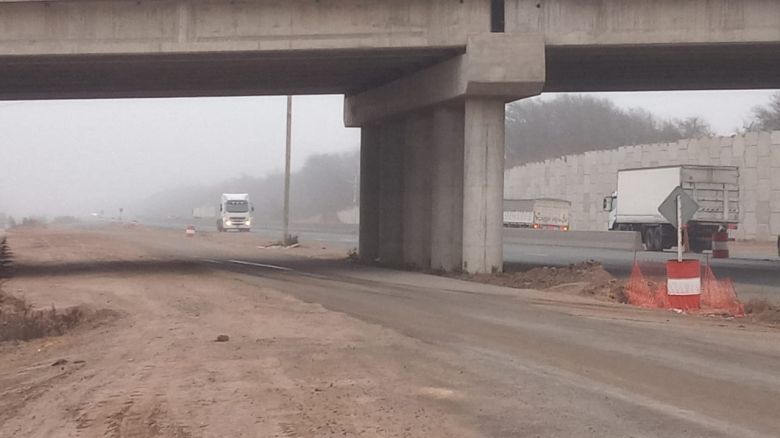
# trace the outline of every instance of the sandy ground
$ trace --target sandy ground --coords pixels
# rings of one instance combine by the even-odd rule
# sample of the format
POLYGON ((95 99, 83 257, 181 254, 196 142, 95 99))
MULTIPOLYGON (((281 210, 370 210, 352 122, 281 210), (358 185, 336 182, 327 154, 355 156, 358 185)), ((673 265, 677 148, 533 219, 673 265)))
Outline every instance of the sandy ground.
POLYGON ((115 313, 62 336, 13 345, 0 343, 0 437, 129 437, 416 436, 476 436, 476 432, 446 410, 437 388, 425 386, 437 369, 408 368, 403 357, 413 357, 422 346, 398 334, 298 300, 264 286, 259 278, 217 272, 189 263, 158 257, 125 240, 107 238, 105 234, 50 231, 21 233, 12 236, 20 273, 3 288, 41 307, 82 305, 92 309, 108 309, 115 313), (230 335, 230 342, 213 342, 220 333, 230 335), (69 361, 62 366, 51 366, 59 358, 69 361))
POLYGON ((204 233, 189 239, 171 230, 112 228, 97 230, 17 230, 9 236, 16 255, 16 274, 2 289, 43 308, 81 306, 88 316, 80 326, 62 336, 0 345, 0 437, 573 437, 772 437, 780 428, 777 403, 780 393, 780 330, 743 321, 688 317, 667 312, 648 311, 572 295, 512 289, 414 273, 357 267, 336 260, 344 254, 322 248, 264 249, 265 242, 253 235, 204 233), (229 342, 214 342, 220 334, 230 335, 229 342))

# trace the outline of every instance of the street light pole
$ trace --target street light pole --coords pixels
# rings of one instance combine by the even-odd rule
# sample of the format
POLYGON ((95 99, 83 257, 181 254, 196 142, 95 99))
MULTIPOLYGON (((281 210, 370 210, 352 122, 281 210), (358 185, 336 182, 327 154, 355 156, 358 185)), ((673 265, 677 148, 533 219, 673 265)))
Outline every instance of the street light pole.
POLYGON ((288 95, 287 100, 286 127, 286 146, 285 169, 284 192, 283 232, 283 237, 282 241, 285 246, 289 243, 289 208, 290 186, 291 156, 291 145, 292 123, 292 96, 288 95))

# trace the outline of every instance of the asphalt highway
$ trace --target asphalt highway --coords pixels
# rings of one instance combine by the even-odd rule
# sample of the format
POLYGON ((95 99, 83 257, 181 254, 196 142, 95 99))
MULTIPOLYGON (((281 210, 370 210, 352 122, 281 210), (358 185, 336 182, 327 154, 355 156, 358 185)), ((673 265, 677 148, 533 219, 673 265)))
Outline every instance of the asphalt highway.
MULTIPOLYGON (((676 257, 676 252, 672 250, 660 252, 633 251, 624 249, 600 248, 597 239, 601 238, 598 233, 593 233, 593 247, 586 247, 587 243, 578 242, 577 246, 569 246, 557 239, 552 245, 540 244, 539 238, 534 238, 532 242, 524 242, 522 237, 505 238, 504 249, 505 261, 509 269, 524 269, 542 266, 566 266, 570 264, 591 260, 602 263, 607 271, 619 278, 627 278, 636 259, 645 274, 654 275, 663 275, 665 261, 676 257)), ((716 276, 720 278, 730 278, 738 285, 738 289, 748 297, 759 296, 780 300, 780 258, 774 255, 742 257, 734 257, 727 259, 713 259, 706 254, 685 254, 686 258, 699 258, 703 264, 710 264, 716 276)), ((358 247, 357 229, 353 226, 317 226, 297 225, 291 228, 291 233, 297 235, 302 244, 310 246, 318 245, 347 250, 358 247)), ((281 238, 281 231, 278 227, 259 228, 251 231, 270 240, 281 238)), ((167 227, 178 227, 183 229, 184 224, 160 222, 146 224, 167 227)))

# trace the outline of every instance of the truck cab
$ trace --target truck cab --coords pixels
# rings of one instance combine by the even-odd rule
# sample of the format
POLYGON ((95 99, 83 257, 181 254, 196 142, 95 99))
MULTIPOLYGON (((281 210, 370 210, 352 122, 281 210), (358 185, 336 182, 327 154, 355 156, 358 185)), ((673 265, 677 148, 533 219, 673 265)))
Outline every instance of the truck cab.
POLYGON ((219 232, 223 232, 231 230, 235 230, 243 232, 250 232, 252 223, 252 213, 254 209, 250 202, 248 194, 223 194, 221 200, 219 207, 219 214, 216 225, 219 232))
POLYGON ((617 219, 617 192, 613 192, 611 196, 606 196, 603 200, 603 210, 608 212, 608 230, 614 230, 616 225, 617 219))

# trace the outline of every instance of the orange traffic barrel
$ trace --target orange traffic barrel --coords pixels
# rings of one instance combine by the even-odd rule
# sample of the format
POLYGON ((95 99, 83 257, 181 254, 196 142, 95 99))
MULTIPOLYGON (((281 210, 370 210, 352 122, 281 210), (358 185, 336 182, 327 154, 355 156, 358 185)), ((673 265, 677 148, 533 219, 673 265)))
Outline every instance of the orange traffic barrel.
POLYGON ((699 260, 688 260, 679 261, 675 260, 667 260, 667 290, 670 307, 685 310, 695 310, 700 308, 701 296, 701 269, 699 260))
POLYGON ((713 233, 712 240, 712 254, 713 258, 729 258, 729 251, 728 244, 729 236, 727 230, 726 231, 713 233))

